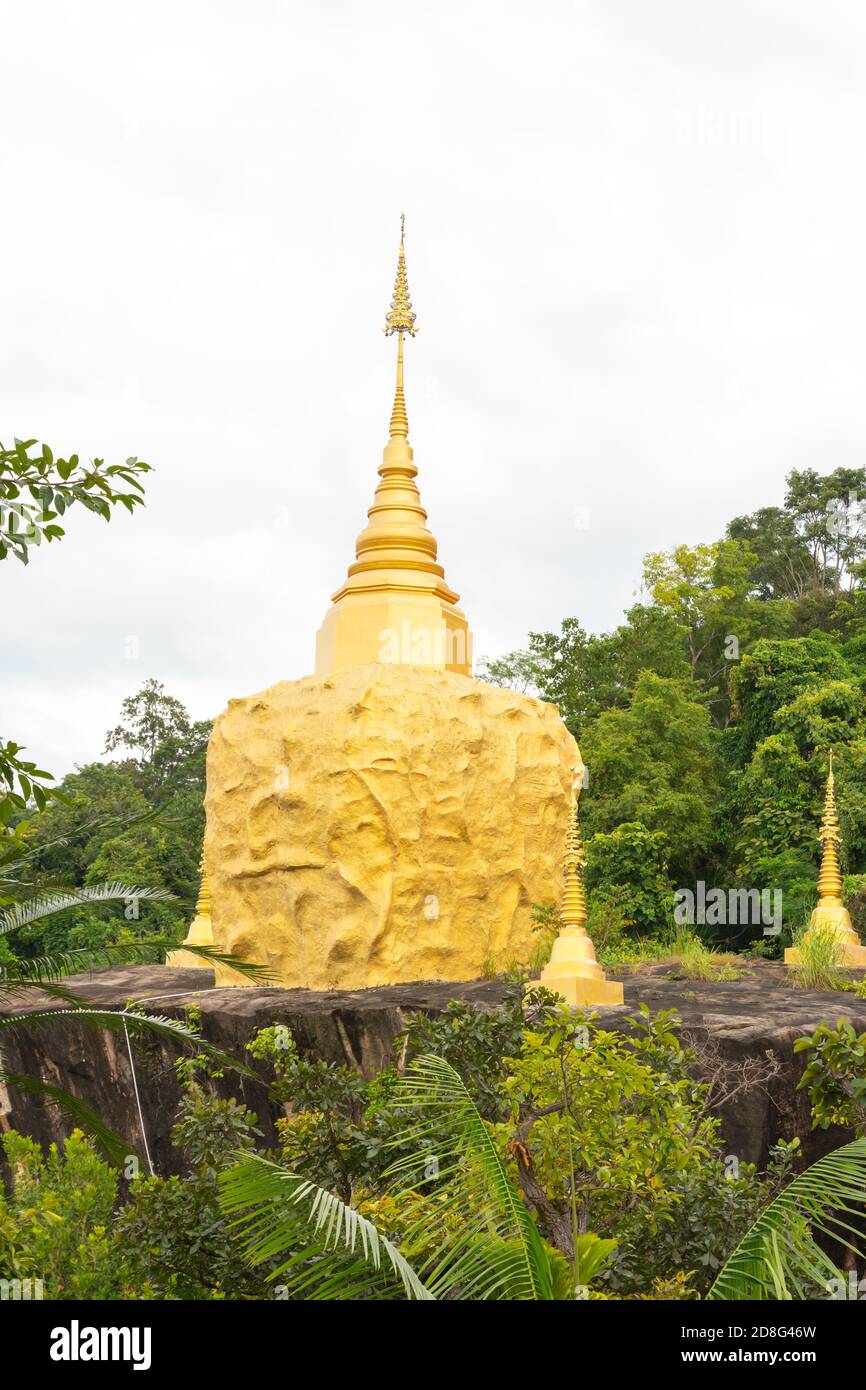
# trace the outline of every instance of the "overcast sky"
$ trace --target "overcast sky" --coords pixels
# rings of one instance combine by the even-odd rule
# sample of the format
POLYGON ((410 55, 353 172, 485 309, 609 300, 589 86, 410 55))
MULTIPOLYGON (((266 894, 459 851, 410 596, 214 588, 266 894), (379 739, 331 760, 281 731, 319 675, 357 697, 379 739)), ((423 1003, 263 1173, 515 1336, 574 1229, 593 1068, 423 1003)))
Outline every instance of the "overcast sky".
POLYGON ((447 573, 476 632, 476 654, 493 656, 574 614, 592 631, 614 626, 638 589, 644 551, 718 538, 730 516, 780 501, 788 469, 864 464, 866 11, 847 0, 526 0, 338 3, 334 0, 127 0, 122 4, 3 0, 0 438, 39 437, 58 451, 117 460, 133 453, 153 464, 146 510, 104 521, 72 511, 65 540, 37 553, 28 569, 2 562, 4 661, 0 726, 58 775, 98 756, 124 696, 154 675, 199 718, 216 715, 230 699, 312 672, 315 632, 351 558, 375 486, 393 393, 394 343, 381 332, 395 273, 400 211, 407 212, 407 264, 420 335, 407 345, 407 400, 421 492, 447 573))

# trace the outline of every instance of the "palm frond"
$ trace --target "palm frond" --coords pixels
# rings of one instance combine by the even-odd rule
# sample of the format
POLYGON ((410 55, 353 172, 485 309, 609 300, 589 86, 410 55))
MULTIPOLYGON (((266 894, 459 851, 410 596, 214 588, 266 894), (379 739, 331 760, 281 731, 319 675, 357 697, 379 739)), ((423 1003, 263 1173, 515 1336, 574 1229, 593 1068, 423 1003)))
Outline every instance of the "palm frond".
POLYGON ((399 1083, 394 1103, 412 1115, 410 1125, 394 1144, 410 1151, 390 1168, 408 1226, 398 1248, 353 1208, 307 1179, 256 1155, 221 1175, 221 1204, 243 1242, 245 1257, 253 1264, 272 1263, 270 1279, 281 1279, 292 1296, 317 1299, 383 1297, 489 1299, 553 1299, 554 1267, 532 1218, 510 1178, 491 1135, 457 1072, 441 1058, 426 1055, 414 1062, 399 1083))
MULTIPOLYGON (((14 988, 16 981, 51 981, 105 967, 138 962, 166 949, 175 949, 175 945, 158 936, 149 936, 133 942, 103 944, 95 946, 59 950, 34 958, 18 958, 8 966, 0 966, 0 992, 7 988, 14 988)), ((218 963, 229 967, 245 978, 262 985, 278 982, 279 976, 269 967, 263 964, 242 960, 231 953, 184 943, 182 949, 210 963, 218 963)))
POLYGON ((128 1009, 101 1009, 85 1004, 67 1009, 41 1010, 13 1015, 0 1015, 0 1028, 14 1031, 80 1020, 91 1026, 122 1031, 124 1022, 136 1029, 145 1028, 160 1035, 167 1036, 186 1044, 194 1042, 198 1045, 202 1042, 199 1034, 185 1021, 161 1015, 144 1014, 128 1009))
POLYGON ((487 1125, 482 1119, 457 1071, 441 1058, 427 1054, 415 1060, 399 1082, 393 1104, 421 1116, 399 1140, 400 1149, 410 1149, 387 1173, 410 1199, 411 1221, 402 1245, 409 1259, 420 1259, 419 1272, 428 1288, 438 1297, 458 1296, 463 1299, 551 1300, 554 1296, 554 1280, 550 1257, 532 1217, 510 1177, 487 1125))
POLYGON ((136 962, 161 950, 166 944, 162 938, 144 938, 134 942, 58 950, 38 957, 18 958, 6 966, 0 966, 0 992, 7 988, 14 989, 17 983, 36 983, 45 988, 51 983, 75 974, 86 973, 108 966, 136 962))
POLYGON ((49 893, 16 903, 10 908, 0 913, 0 935, 10 932, 62 910, 85 903, 90 904, 119 900, 140 900, 163 901, 173 900, 175 895, 163 888, 153 887, 140 888, 114 881, 108 883, 49 893))
POLYGON ((246 1259, 253 1265, 272 1263, 269 1279, 283 1283, 290 1295, 312 1300, 387 1297, 429 1301, 433 1296, 395 1245, 367 1219, 330 1192, 260 1156, 252 1156, 220 1174, 220 1205, 240 1238, 246 1259))
POLYGON ((273 968, 261 963, 243 960, 233 954, 210 947, 189 944, 184 942, 179 949, 202 958, 206 961, 226 966, 246 978, 263 985, 280 984, 280 976, 273 968))
POLYGON ((719 1273, 706 1297, 716 1300, 767 1300, 785 1298, 807 1299, 826 1295, 827 1281, 843 1277, 839 1269, 814 1240, 815 1232, 828 1237, 862 1258, 864 1207, 866 1200, 866 1139, 858 1139, 822 1158, 796 1177, 757 1219, 719 1273))

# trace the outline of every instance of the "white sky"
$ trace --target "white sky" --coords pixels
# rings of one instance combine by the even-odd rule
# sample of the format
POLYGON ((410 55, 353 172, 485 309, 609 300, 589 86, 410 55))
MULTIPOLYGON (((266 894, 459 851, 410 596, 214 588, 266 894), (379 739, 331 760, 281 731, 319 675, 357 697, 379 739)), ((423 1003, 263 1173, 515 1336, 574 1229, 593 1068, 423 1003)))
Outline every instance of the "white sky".
POLYGON ((376 481, 392 398, 394 343, 380 333, 393 284, 401 209, 406 211, 408 276, 421 332, 407 347, 407 401, 422 495, 447 573, 477 634, 476 654, 496 655, 574 613, 592 631, 614 626, 637 590, 644 551, 717 538, 732 515, 780 501, 789 468, 864 463, 866 196, 861 170, 866 118, 866 10, 845 0, 484 0, 414 4, 287 0, 127 0, 122 4, 0 0, 3 64, 0 154, 4 212, 0 258, 0 436, 48 439, 55 451, 118 459, 134 452, 153 464, 147 510, 111 521, 72 511, 65 540, 2 572, 4 654, 0 727, 58 774, 98 756, 124 696, 155 675, 200 718, 218 714, 227 700, 312 671, 315 631, 349 563, 376 481))

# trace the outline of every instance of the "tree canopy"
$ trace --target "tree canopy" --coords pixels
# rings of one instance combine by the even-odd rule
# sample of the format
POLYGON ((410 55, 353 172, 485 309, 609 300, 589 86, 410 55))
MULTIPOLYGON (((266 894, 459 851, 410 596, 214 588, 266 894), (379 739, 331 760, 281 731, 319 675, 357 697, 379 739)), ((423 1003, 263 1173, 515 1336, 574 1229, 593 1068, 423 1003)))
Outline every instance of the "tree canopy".
POLYGON ((642 929, 648 927, 647 902, 662 903, 654 888, 667 875, 683 886, 782 888, 787 925, 798 925, 811 908, 820 853, 817 835, 830 748, 835 751, 845 870, 854 889, 866 866, 866 779, 866 469, 839 468, 828 474, 794 469, 788 476, 783 502, 731 520, 721 538, 645 556, 642 597, 613 632, 590 635, 572 615, 564 618, 559 632, 531 632, 526 647, 489 663, 481 678, 533 692, 554 703, 579 741, 590 779, 581 804, 590 886, 636 896, 642 929))

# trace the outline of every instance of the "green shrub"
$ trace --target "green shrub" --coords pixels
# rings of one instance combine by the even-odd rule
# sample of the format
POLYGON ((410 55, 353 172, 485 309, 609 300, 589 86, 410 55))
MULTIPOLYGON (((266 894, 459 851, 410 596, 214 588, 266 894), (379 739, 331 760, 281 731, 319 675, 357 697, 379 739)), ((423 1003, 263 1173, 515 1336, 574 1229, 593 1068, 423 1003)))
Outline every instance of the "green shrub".
POLYGON ((649 830, 638 822, 625 822, 609 833, 597 833, 586 844, 586 884, 588 900, 591 905, 597 893, 605 894, 609 903, 613 894, 623 925, 628 924, 628 934, 638 936, 658 934, 669 928, 673 921, 674 887, 667 873, 667 842, 663 832, 649 830))
POLYGON ((115 1229, 116 1246, 125 1252, 128 1276, 135 1286, 151 1288, 159 1299, 197 1299, 266 1297, 262 1276, 250 1272, 239 1254, 217 1200, 219 1170, 240 1153, 255 1149, 255 1116, 234 1100, 218 1099, 206 1093, 198 1083, 190 1081, 171 1137, 193 1169, 187 1177, 140 1177, 133 1182, 128 1202, 119 1213, 115 1229))
POLYGON ((842 1018, 834 1029, 823 1023, 813 1033, 797 1040, 793 1050, 807 1054, 806 1066, 797 1088, 808 1091, 811 1103, 813 1128, 837 1125, 854 1128, 860 1136, 866 1133, 866 1032, 858 1035, 849 1020, 842 1018))
MULTIPOLYGON (((12 1130, 3 1136, 3 1146, 11 1177, 9 1193, 0 1192, 0 1279, 41 1279, 45 1300, 125 1298, 130 1275, 123 1253, 116 1248, 110 1231, 118 1192, 118 1177, 82 1133, 76 1129, 61 1147, 53 1143, 46 1157, 34 1141, 12 1130)), ((146 1289, 136 1296, 149 1297, 146 1289)))

